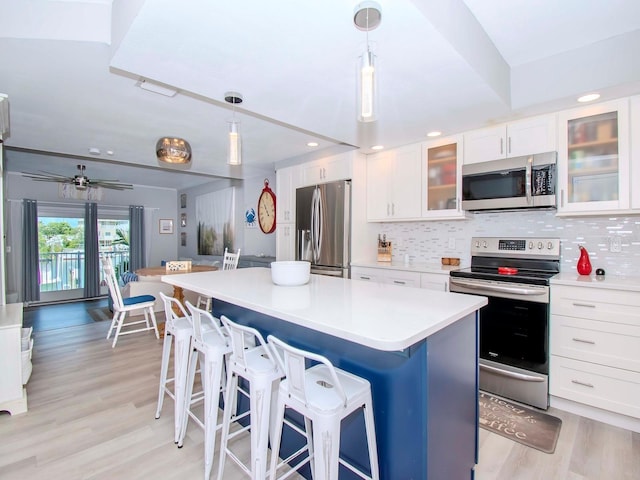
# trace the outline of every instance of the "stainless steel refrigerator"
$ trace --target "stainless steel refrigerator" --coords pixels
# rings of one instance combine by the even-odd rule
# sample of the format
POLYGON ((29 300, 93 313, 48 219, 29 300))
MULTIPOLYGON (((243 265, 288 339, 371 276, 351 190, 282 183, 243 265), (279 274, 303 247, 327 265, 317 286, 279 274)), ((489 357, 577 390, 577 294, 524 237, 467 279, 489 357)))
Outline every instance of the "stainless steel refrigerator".
POLYGON ((306 260, 311 262, 311 273, 350 278, 350 273, 351 235, 351 181, 339 181, 296 189, 296 260, 306 260))

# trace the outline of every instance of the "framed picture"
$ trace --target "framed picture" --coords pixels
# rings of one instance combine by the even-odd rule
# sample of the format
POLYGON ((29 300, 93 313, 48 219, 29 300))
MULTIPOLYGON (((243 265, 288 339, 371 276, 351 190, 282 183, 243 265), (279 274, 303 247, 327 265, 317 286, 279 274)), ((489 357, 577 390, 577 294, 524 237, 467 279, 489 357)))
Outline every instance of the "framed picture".
POLYGON ((186 232, 181 232, 181 246, 186 246, 186 232))
POLYGON ((162 234, 173 234, 174 230, 173 220, 171 219, 160 219, 159 222, 159 233, 162 234))
POLYGON ((183 228, 187 226, 187 215, 186 213, 182 213, 181 216, 181 227, 183 227, 183 228))
POLYGON ((182 208, 186 208, 187 200, 187 195, 185 194, 181 194, 180 197, 180 207, 182 208))

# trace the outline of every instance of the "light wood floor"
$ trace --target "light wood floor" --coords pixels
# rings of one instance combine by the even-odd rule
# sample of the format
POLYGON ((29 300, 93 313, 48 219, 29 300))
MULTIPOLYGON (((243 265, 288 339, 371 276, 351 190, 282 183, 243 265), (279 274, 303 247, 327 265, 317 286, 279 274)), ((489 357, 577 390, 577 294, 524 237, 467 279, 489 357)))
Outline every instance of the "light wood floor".
MULTIPOLYGON (((199 428, 191 425, 183 449, 178 449, 173 442, 173 403, 167 398, 160 420, 154 420, 156 406, 162 343, 151 334, 143 333, 122 337, 114 350, 105 338, 109 322, 97 322, 79 326, 36 332, 34 336, 33 373, 28 385, 29 412, 21 415, 0 414, 0 479, 178 479, 182 480, 203 478, 203 434, 199 428)), ((636 480, 640 479, 640 435, 556 410, 551 412, 563 420, 562 431, 555 453, 551 456, 480 429, 480 461, 475 473, 478 480, 636 480)), ((224 479, 245 478, 228 461, 224 479)), ((217 457, 214 464, 214 479, 217 466, 217 457)))

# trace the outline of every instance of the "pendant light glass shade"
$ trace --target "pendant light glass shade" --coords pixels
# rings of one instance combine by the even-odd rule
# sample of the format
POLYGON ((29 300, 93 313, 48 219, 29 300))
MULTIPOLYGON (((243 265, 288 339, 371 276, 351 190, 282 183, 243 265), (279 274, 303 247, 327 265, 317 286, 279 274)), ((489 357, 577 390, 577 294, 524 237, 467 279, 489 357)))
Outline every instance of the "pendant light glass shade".
POLYGON ((166 163, 177 164, 187 164, 190 162, 192 154, 191 148, 189 144, 186 140, 180 138, 164 137, 158 140, 156 144, 156 152, 158 160, 166 163))
POLYGON ((377 73, 376 57, 371 50, 369 42, 368 32, 378 27, 381 22, 381 12, 380 5, 374 1, 364 1, 356 6, 353 19, 355 27, 359 30, 366 32, 366 50, 359 59, 357 75, 357 104, 358 120, 361 122, 372 122, 377 120, 378 109, 377 88, 377 73))
POLYGON ((239 129, 239 122, 233 121, 229 122, 228 145, 228 165, 241 165, 241 139, 239 129))
POLYGON ((377 120, 378 101, 377 103, 377 84, 376 57, 368 47, 367 50, 360 58, 358 69, 358 120, 361 122, 369 122, 377 120))

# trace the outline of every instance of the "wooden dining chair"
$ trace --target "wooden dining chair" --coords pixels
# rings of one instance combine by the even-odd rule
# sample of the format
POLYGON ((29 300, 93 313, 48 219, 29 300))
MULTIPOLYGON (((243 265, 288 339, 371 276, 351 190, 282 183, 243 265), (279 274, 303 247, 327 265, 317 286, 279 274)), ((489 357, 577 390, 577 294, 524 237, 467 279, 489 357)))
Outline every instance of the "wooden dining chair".
POLYGON ((105 256, 101 258, 104 276, 109 289, 113 304, 113 318, 106 338, 109 339, 114 332, 112 347, 115 347, 119 336, 139 332, 153 330, 157 338, 159 337, 154 311, 155 297, 151 295, 142 295, 123 298, 118 283, 114 268, 110 258, 105 256), (141 320, 135 319, 125 323, 125 317, 132 312, 138 310, 142 310, 145 318, 141 320), (122 327, 128 327, 140 324, 145 324, 142 327, 133 329, 126 328, 123 332, 122 327))
MULTIPOLYGON (((228 248, 225 248, 223 259, 223 264, 221 270, 233 270, 237 268, 241 249, 238 249, 236 253, 228 252, 228 248)), ((207 297, 200 295, 197 300, 196 307, 201 308, 205 310, 210 312, 212 305, 212 301, 211 297, 207 297)))

